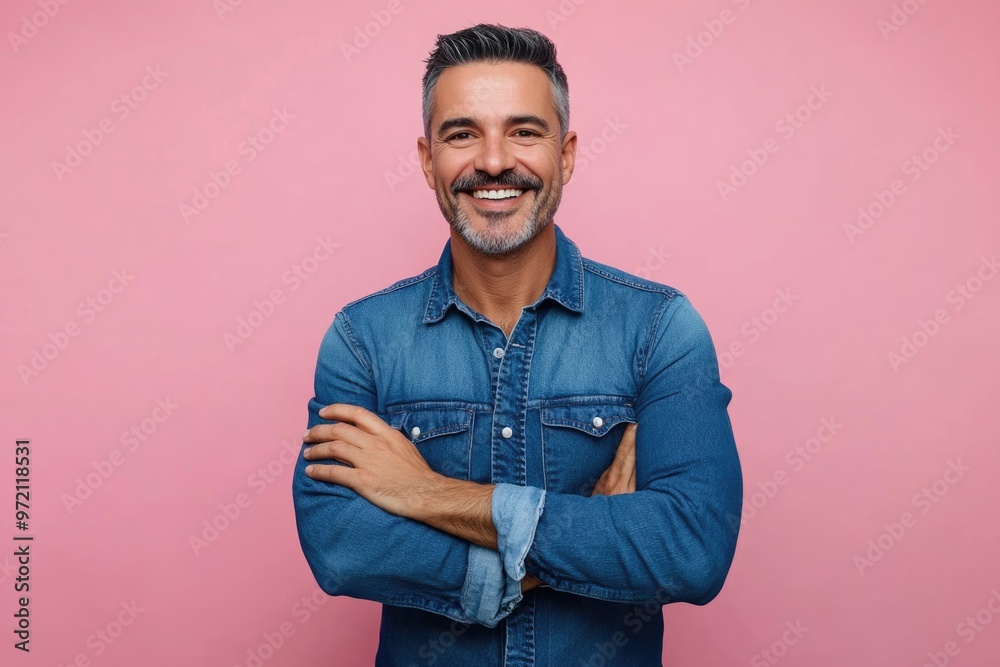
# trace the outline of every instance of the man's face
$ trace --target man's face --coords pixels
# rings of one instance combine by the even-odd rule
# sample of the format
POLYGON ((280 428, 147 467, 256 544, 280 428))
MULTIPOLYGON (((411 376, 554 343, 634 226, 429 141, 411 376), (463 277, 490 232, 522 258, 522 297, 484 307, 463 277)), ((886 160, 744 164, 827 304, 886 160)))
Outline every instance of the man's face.
POLYGON ((469 246, 483 253, 496 256, 506 254, 528 243, 551 221, 561 199, 562 187, 572 175, 577 137, 572 131, 560 142, 560 126, 548 77, 542 69, 530 64, 505 62, 494 64, 480 62, 445 69, 435 86, 430 145, 424 137, 418 138, 418 150, 427 182, 434 189, 443 216, 469 246))

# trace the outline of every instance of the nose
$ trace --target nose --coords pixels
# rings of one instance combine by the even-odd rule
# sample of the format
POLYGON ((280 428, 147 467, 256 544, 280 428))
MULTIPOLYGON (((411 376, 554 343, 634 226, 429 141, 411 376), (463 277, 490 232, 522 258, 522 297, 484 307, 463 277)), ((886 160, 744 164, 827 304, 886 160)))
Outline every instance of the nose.
POLYGON ((501 173, 516 166, 516 162, 512 148, 505 135, 501 132, 489 132, 484 137, 480 145, 480 149, 475 156, 474 165, 475 169, 486 172, 493 176, 497 176, 501 173))

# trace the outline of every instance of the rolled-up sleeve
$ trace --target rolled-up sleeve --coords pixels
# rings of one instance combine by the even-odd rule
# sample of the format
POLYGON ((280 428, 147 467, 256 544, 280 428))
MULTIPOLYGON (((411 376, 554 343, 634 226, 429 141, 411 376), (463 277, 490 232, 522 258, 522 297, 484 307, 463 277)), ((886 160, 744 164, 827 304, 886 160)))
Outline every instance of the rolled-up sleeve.
MULTIPOLYGON (((492 628, 514 608, 521 595, 512 595, 499 551, 479 547, 419 522, 387 513, 345 486, 312 479, 305 474, 306 463, 328 463, 346 465, 334 460, 306 461, 300 452, 293 475, 292 489, 297 531, 305 558, 320 587, 329 595, 340 595, 426 610, 466 623, 478 623, 492 628)), ((336 315, 321 344, 315 373, 315 396, 308 402, 308 426, 333 422, 319 417, 319 409, 332 403, 349 403, 377 412, 375 384, 369 357, 355 336, 348 316, 342 311, 336 315)))
POLYGON ((591 597, 626 602, 686 602, 705 605, 720 592, 734 557, 742 505, 742 474, 727 408, 733 394, 720 380, 716 352, 707 327, 686 296, 678 292, 666 295, 653 317, 648 342, 640 351, 640 379, 636 412, 636 491, 629 494, 585 496, 548 491, 537 525, 525 518, 517 533, 533 529, 534 535, 525 563, 528 571, 555 589, 591 597))

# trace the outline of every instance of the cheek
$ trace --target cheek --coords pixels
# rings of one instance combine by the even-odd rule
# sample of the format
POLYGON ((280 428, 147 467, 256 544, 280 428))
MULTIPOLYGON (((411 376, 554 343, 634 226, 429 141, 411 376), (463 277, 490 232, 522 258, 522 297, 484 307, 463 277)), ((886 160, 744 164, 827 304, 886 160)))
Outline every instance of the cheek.
POLYGON ((472 174, 475 170, 473 163, 473 156, 471 151, 453 147, 447 147, 440 150, 433 158, 432 167, 435 173, 449 183, 453 181, 463 174, 472 174))
POLYGON ((544 187, 552 188, 553 184, 562 183, 562 171, 561 156, 546 152, 544 155, 533 155, 531 160, 526 159, 521 162, 528 172, 542 181, 544 187))

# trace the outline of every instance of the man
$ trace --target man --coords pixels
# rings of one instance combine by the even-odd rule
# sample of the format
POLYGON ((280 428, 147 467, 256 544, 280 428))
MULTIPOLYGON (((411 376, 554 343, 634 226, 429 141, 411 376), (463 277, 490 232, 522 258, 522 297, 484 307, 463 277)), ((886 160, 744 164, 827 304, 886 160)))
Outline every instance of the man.
POLYGON ((663 625, 661 606, 669 602, 707 603, 719 593, 733 559, 742 501, 741 471, 727 410, 732 393, 720 382, 714 346, 703 320, 681 291, 583 258, 553 218, 573 168, 578 140, 569 123, 567 83, 550 41, 536 31, 481 25, 439 37, 424 78, 424 137, 417 139, 422 168, 452 231, 436 266, 342 307, 321 343, 303 453, 294 471, 293 490, 299 537, 308 562, 323 591, 383 602, 377 666, 661 665, 663 625))

